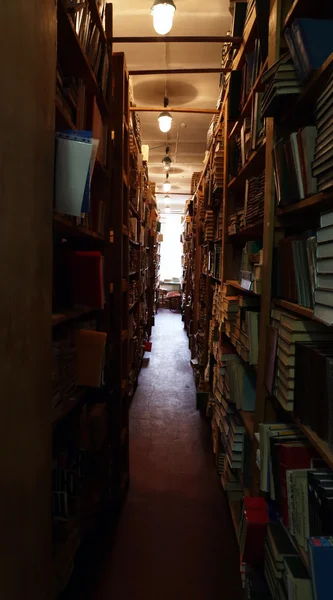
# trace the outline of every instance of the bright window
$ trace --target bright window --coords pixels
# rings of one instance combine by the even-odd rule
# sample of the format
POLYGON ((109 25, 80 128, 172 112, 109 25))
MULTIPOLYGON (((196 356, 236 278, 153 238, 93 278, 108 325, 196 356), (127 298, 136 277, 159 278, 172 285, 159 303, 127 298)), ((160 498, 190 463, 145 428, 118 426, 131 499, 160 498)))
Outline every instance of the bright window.
POLYGON ((182 231, 181 214, 165 214, 162 221, 161 232, 163 235, 163 241, 161 245, 160 278, 162 281, 166 279, 181 278, 181 267, 182 245, 180 241, 180 237, 182 231))

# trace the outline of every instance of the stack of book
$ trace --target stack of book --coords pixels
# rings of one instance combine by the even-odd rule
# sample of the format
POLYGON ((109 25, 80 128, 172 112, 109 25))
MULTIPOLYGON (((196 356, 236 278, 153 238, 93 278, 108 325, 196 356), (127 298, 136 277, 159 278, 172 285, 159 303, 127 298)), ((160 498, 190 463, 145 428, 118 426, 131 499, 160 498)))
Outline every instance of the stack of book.
POLYGON ((238 174, 242 167, 242 158, 241 139, 241 135, 237 135, 230 140, 229 159, 228 163, 229 167, 229 180, 231 181, 238 174))
POLYGON ((306 80, 313 71, 320 68, 333 51, 333 19, 322 19, 296 18, 292 23, 290 27, 285 28, 284 33, 293 62, 298 75, 301 81, 306 80), (318 45, 318 40, 322 41, 318 45))
MULTIPOLYGON (((139 250, 131 245, 129 247, 129 269, 131 273, 135 272, 138 270, 139 266, 139 258, 140 258, 139 254, 139 250)), ((144 265, 142 265, 142 268, 144 268, 144 265)))
MULTIPOLYGON (((227 415, 223 422, 223 426, 221 432, 221 436, 222 442, 226 451, 227 460, 226 462, 225 471, 227 471, 229 466, 231 470, 237 470, 242 471, 243 467, 244 453, 244 440, 245 428, 241 420, 235 412, 227 415)), ((243 494, 243 489, 242 491, 241 498, 243 494)))
POLYGON ((321 153, 321 139, 318 143, 317 132, 316 126, 305 126, 285 137, 278 140, 273 149, 274 173, 276 191, 278 206, 283 207, 289 205, 317 192, 318 188, 316 176, 314 177, 312 168, 315 157, 315 147, 317 143, 319 153, 321 153))
POLYGON ((261 102, 261 112, 264 117, 274 116, 287 108, 292 98, 300 94, 302 87, 297 73, 294 66, 293 62, 289 53, 283 56, 269 69, 265 72, 260 81, 267 84, 261 102))
POLYGON ((242 251, 240 269, 239 282, 242 287, 248 291, 252 291, 257 294, 261 294, 261 271, 260 267, 263 263, 263 256, 262 243, 252 241, 248 241, 242 251))
MULTIPOLYGON (((221 481, 223 489, 227 494, 230 502, 236 502, 242 499, 244 494, 242 486, 236 472, 230 467, 230 452, 229 455, 227 453, 226 456, 227 460, 224 461, 224 467, 223 471, 221 475, 221 481)), ((238 435, 239 439, 241 439, 242 434, 238 435)), ((235 444, 240 444, 240 442, 235 442, 235 444)), ((238 466, 236 470, 239 470, 238 466)))
POLYGON ((219 191, 223 190, 223 180, 224 174, 223 161, 224 153, 222 145, 221 147, 221 142, 218 142, 214 155, 213 161, 212 174, 212 193, 214 194, 219 191))
POLYGON ((221 269, 222 265, 221 260, 221 251, 222 249, 220 245, 216 244, 214 246, 214 250, 211 270, 211 274, 214 278, 219 279, 221 278, 221 269))
POLYGON ((244 208, 242 208, 235 213, 231 215, 230 216, 228 222, 228 235, 234 235, 244 228, 244 208))
POLYGON ((204 229, 205 235, 205 242, 212 241, 213 241, 214 235, 214 212, 211 210, 206 210, 205 213, 204 229))
POLYGON ((277 269, 276 288, 276 295, 286 300, 300 305, 309 308, 313 307, 314 292, 316 287, 316 266, 317 262, 316 238, 314 232, 307 231, 300 235, 289 236, 281 240, 275 252, 277 269))
POLYGON ((333 170, 331 153, 331 149, 333 138, 333 130, 330 118, 333 105, 333 76, 331 76, 326 86, 324 91, 317 100, 315 113, 316 117, 317 136, 316 143, 314 160, 312 165, 314 177, 317 177, 318 185, 318 191, 323 191, 329 188, 333 185, 333 170))
POLYGON ((229 338, 233 332, 235 328, 235 324, 238 311, 239 301, 239 297, 230 295, 226 296, 223 293, 222 310, 221 318, 223 325, 223 330, 229 338))
POLYGON ((265 171, 259 176, 246 179, 244 208, 245 215, 244 222, 244 227, 250 227, 263 219, 264 211, 265 178, 265 171))
POLYGON ((317 245, 316 249, 315 272, 313 277, 316 287, 314 299, 314 316, 329 326, 333 324, 333 211, 329 211, 320 215, 320 227, 317 231, 316 238, 317 245))
MULTIPOLYGON (((296 342, 329 342, 333 341, 333 333, 326 327, 317 322, 298 318, 291 314, 274 308, 271 312, 273 327, 278 331, 277 350, 277 356, 275 378, 273 393, 284 409, 288 411, 293 411, 294 407, 295 389, 300 383, 295 381, 299 378, 305 377, 304 370, 304 366, 296 373, 295 364, 296 342)), ((302 396, 300 404, 305 401, 302 396)), ((310 400, 313 401, 313 395, 310 400)))
POLYGON ((215 217, 214 238, 215 242, 219 241, 223 241, 222 240, 223 220, 222 207, 220 207, 215 217))
POLYGON ((281 523, 278 522, 274 523, 269 523, 267 527, 267 537, 265 547, 265 576, 273 598, 280 598, 284 600, 288 600, 284 588, 284 580, 286 577, 286 568, 285 561, 290 558, 295 558, 300 561, 297 551, 281 523))
POLYGON ((236 317, 235 328, 231 335, 231 340, 241 358, 246 362, 252 365, 257 365, 258 361, 259 327, 260 305, 257 298, 247 297, 240 295, 239 298, 239 309, 236 317))
POLYGON ((199 182, 201 176, 201 172, 195 172, 192 174, 191 183, 191 194, 193 194, 196 192, 199 182))

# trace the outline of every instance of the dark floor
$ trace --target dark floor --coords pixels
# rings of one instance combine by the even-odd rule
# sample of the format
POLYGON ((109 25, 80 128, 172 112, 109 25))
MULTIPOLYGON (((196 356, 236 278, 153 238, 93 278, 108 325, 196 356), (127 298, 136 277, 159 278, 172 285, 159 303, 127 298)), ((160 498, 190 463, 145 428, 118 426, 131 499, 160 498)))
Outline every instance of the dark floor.
POLYGON ((216 600, 238 600, 242 598, 239 574, 239 555, 230 515, 213 462, 208 424, 195 409, 195 388, 189 360, 188 341, 179 315, 162 308, 155 319, 152 341, 152 350, 147 367, 142 369, 137 390, 130 410, 131 432, 130 464, 131 480, 130 490, 118 527, 113 551, 106 562, 106 568, 93 600, 216 600))

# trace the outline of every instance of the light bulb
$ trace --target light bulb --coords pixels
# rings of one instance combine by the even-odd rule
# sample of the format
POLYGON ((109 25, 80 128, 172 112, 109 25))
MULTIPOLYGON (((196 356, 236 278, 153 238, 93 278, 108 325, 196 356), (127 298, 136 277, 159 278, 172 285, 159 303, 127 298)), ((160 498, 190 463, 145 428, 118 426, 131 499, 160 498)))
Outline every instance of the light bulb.
POLYGON ((162 163, 164 169, 167 173, 170 169, 171 165, 172 162, 169 156, 166 155, 163 160, 162 163))
POLYGON ((155 1, 151 9, 151 13, 153 16, 153 25, 155 30, 157 34, 164 35, 168 33, 171 29, 173 24, 173 19, 176 8, 172 0, 155 0, 155 1))
POLYGON ((172 117, 170 113, 166 111, 163 111, 159 116, 158 118, 159 126, 161 132, 166 133, 171 129, 172 119, 172 117))
POLYGON ((163 191, 166 193, 170 192, 171 188, 171 184, 168 180, 168 177, 163 184, 163 191))

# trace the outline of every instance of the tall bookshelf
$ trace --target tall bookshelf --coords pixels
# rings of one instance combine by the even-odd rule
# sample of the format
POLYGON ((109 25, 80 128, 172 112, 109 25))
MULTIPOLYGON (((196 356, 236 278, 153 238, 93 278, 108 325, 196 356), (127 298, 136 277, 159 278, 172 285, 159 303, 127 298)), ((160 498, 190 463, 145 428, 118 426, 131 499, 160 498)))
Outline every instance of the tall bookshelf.
MULTIPOLYGON (((238 51, 229 47, 229 55, 223 59, 232 63, 233 71, 221 96, 221 111, 214 125, 213 138, 204 165, 184 214, 184 326, 188 334, 197 389, 197 405, 211 418, 213 447, 219 472, 221 462, 228 460, 222 430, 228 428, 228 412, 220 397, 226 398, 226 388, 221 390, 217 375, 220 364, 227 370, 228 358, 223 362, 223 355, 237 353, 244 372, 251 381, 255 397, 255 405, 249 410, 233 408, 239 427, 243 427, 247 465, 233 469, 240 486, 239 497, 227 492, 232 518, 237 536, 241 516, 242 500, 245 496, 265 496, 270 503, 270 494, 262 491, 257 457, 259 449, 259 425, 265 422, 282 422, 297 427, 331 470, 333 459, 331 447, 316 429, 292 411, 292 402, 279 401, 276 371, 272 392, 267 389, 267 355, 271 352, 269 326, 275 325, 271 310, 305 322, 320 325, 313 308, 284 296, 280 287, 277 294, 277 269, 276 256, 283 239, 320 227, 320 214, 333 208, 332 188, 310 194, 285 206, 278 206, 274 174, 274 146, 280 138, 287 139, 293 131, 316 124, 313 112, 316 100, 323 91, 332 72, 332 54, 310 75, 297 94, 273 116, 266 116, 258 128, 261 104, 269 79, 264 76, 288 50, 284 32, 296 17, 332 19, 332 10, 324 3, 313 4, 304 0, 271 0, 266 16, 261 13, 262 3, 249 2, 242 43, 238 51), (222 208, 221 277, 214 277, 211 266, 214 250, 214 241, 209 239, 209 210, 215 212, 222 208), (233 322, 232 311, 239 315, 239 306, 248 313, 250 308, 258 314, 257 359, 246 344, 249 337, 248 325, 238 327, 238 316, 233 322), (245 65, 249 65, 248 54, 256 52, 257 40, 263 41, 263 30, 266 34, 267 53, 263 52, 249 82, 244 73, 245 65), (223 185, 215 197, 213 193, 213 166, 216 159, 223 170, 223 185), (239 267, 244 264, 244 249, 254 275, 250 286, 239 267), (222 130, 224 157, 216 156, 216 139, 222 130), (235 101, 233 85, 238 78, 242 90, 239 103, 235 101)), ((300 545, 281 521, 282 525, 299 553, 302 562, 308 567, 307 549, 300 545)), ((322 325, 323 336, 332 331, 322 325)), ((290 398, 295 393, 291 387, 290 398)))

